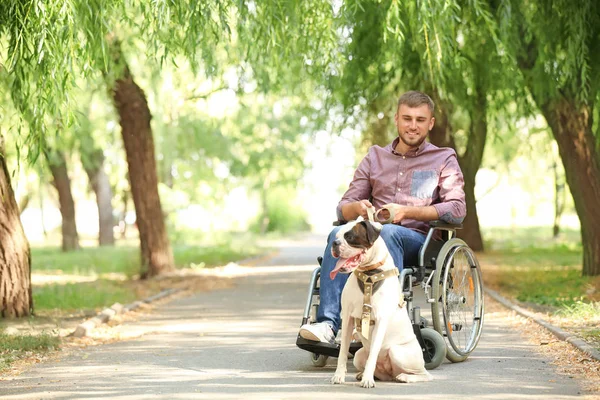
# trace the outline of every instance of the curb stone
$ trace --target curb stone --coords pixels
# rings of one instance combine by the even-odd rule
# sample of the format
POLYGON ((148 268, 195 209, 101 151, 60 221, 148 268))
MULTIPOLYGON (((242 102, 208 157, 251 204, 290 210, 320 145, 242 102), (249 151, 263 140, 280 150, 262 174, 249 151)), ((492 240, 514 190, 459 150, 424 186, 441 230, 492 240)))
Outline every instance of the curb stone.
POLYGON ((559 339, 569 343, 596 360, 600 361, 600 352, 590 345, 575 335, 565 331, 557 327, 538 317, 533 313, 518 306, 508 300, 493 290, 486 288, 483 290, 493 298, 504 306, 533 321, 547 329, 559 339))
POLYGON ((93 317, 78 325, 74 331, 67 336, 71 336, 80 338, 88 335, 92 329, 103 323, 105 323, 112 319, 115 315, 125 313, 137 309, 143 304, 148 304, 177 292, 180 290, 178 289, 167 289, 140 301, 136 301, 124 306, 119 303, 115 303, 110 307, 105 309, 93 317))

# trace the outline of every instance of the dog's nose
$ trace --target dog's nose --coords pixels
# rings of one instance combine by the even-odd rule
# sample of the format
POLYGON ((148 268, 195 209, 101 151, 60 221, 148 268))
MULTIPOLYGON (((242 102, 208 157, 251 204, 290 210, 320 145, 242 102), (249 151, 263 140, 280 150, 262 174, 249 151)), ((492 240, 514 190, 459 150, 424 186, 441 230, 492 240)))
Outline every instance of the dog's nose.
POLYGON ((335 241, 334 239, 333 245, 335 246, 339 246, 341 245, 341 241, 340 239, 336 239, 335 241))

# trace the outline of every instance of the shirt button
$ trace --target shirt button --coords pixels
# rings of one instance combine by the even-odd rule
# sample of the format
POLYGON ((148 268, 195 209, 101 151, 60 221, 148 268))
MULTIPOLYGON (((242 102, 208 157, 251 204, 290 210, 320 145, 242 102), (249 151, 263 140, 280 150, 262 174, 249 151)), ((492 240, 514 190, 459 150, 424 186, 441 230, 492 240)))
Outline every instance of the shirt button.
POLYGON ((398 174, 401 176, 404 174, 401 172, 398 174))
POLYGON ((401 158, 405 159, 407 157, 404 156, 401 158))
POLYGON ((399 188, 396 190, 399 192, 402 190, 399 188))

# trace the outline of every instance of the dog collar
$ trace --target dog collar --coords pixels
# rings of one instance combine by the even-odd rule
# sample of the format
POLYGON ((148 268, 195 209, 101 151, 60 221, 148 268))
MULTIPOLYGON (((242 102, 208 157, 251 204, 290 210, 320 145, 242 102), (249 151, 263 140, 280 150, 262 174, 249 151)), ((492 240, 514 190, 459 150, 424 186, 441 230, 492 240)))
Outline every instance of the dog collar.
POLYGON ((370 271, 375 269, 383 265, 384 265, 387 260, 387 255, 385 259, 377 263, 360 268, 360 271, 370 271))

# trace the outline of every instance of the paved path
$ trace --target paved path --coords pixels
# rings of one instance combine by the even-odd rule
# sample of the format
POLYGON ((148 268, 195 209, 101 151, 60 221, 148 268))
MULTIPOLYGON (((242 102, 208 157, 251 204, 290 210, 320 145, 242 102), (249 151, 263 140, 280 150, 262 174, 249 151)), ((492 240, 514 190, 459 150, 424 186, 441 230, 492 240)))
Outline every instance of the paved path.
POLYGON ((322 250, 324 238, 311 237, 301 242, 283 242, 280 255, 262 263, 257 273, 237 278, 235 288, 203 293, 173 301, 161 307, 146 319, 116 327, 126 333, 140 331, 147 332, 139 339, 87 348, 56 361, 44 363, 11 380, 0 382, 0 398, 7 399, 271 399, 355 399, 371 398, 392 399, 572 399, 581 396, 576 381, 555 373, 550 361, 543 358, 516 332, 509 330, 510 324, 497 315, 488 315, 480 345, 468 360, 459 364, 445 363, 433 371, 434 381, 414 384, 378 383, 375 389, 361 389, 354 380, 354 368, 350 366, 346 384, 341 386, 327 383, 335 368, 333 359, 325 368, 313 368, 307 354, 294 346, 304 304, 309 276, 315 265, 315 258, 322 250))

